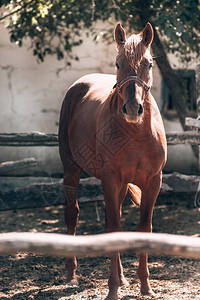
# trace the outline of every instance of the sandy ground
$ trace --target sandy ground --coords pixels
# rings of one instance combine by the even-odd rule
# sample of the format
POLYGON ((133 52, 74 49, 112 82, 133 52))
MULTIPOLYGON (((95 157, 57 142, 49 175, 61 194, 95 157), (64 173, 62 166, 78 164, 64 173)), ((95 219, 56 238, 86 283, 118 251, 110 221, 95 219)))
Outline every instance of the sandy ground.
MULTIPOLYGON (((18 254, 0 257, 0 299, 57 299, 61 300, 72 299, 104 299, 108 292, 107 283, 109 272, 109 257, 103 257, 91 258, 87 257, 78 259, 78 266, 77 273, 79 277, 79 287, 66 287, 66 275, 64 265, 64 258, 44 257, 32 254, 16 253, 18 254)), ((163 256, 150 256, 149 261, 149 266, 151 277, 151 284, 156 296, 152 299, 200 299, 200 260, 163 256)), ((159 197, 154 211, 153 224, 153 231, 156 232, 191 235, 192 236, 200 236, 200 209, 194 206, 194 194, 168 194, 159 197)), ((52 207, 12 211, 0 212, 0 232, 20 231, 64 233, 66 232, 63 213, 63 206, 52 207)), ((104 221, 104 206, 102 202, 96 205, 94 203, 80 204, 80 216, 77 234, 85 235, 105 232, 104 221), (98 215, 100 221, 96 220, 98 215)), ((121 255, 125 275, 130 284, 128 288, 119 288, 119 299, 150 299, 150 297, 141 297, 139 283, 136 274, 138 263, 138 254, 128 252, 121 255)), ((134 207, 129 200, 125 200, 123 207, 122 224, 124 230, 129 231, 135 231, 139 218, 139 207, 134 207)))

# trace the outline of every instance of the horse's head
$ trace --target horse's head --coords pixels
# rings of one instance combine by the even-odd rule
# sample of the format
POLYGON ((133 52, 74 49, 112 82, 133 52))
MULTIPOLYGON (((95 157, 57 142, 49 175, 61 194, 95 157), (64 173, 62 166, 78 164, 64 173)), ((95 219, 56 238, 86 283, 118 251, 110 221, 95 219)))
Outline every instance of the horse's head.
POLYGON ((150 53, 150 46, 152 42, 153 38, 153 29, 149 22, 147 24, 143 31, 141 35, 133 35, 126 39, 126 34, 123 28, 118 23, 115 29, 115 38, 117 45, 118 50, 118 54, 116 59, 117 75, 117 80, 118 92, 120 96, 123 100, 123 104, 122 111, 126 120, 129 122, 138 122, 142 119, 143 111, 143 103, 148 94, 150 88, 152 84, 152 68, 153 64, 152 57, 150 53))

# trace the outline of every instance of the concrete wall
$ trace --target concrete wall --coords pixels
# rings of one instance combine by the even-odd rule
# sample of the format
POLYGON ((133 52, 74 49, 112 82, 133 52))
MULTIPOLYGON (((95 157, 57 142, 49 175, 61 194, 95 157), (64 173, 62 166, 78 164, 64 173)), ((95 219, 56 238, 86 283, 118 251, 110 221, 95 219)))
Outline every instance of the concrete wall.
MULTIPOLYGON (((105 73, 112 73, 114 70, 115 45, 108 46, 104 43, 94 44, 91 39, 85 37, 85 43, 76 50, 81 62, 72 62, 72 66, 67 69, 63 69, 64 61, 59 61, 54 57, 48 57, 44 63, 38 64, 31 50, 27 51, 28 45, 20 48, 16 45, 10 43, 8 32, 1 24, 0 26, 0 125, 0 132, 10 133, 15 132, 29 132, 38 131, 48 133, 57 133, 60 107, 65 94, 70 85, 80 77, 87 74, 96 72, 105 73)), ((61 172, 62 171, 57 147, 41 147, 37 148, 27 147, 20 148, 4 147, 0 147, 0 162, 19 159, 27 157, 35 157, 39 162, 39 167, 31 168, 28 172, 49 174, 61 172)), ((25 169, 22 173, 27 172, 25 169)))
MULTIPOLYGON (((39 131, 47 133, 57 133, 58 127, 59 112, 63 98, 69 86, 77 79, 83 75, 96 72, 105 73, 115 73, 115 62, 116 50, 114 44, 109 46, 102 42, 98 44, 94 44, 91 38, 85 37, 84 43, 76 51, 80 59, 80 62, 72 62, 72 66, 66 69, 62 69, 65 61, 59 61, 54 57, 48 57, 44 63, 38 64, 31 50, 27 51, 28 45, 21 48, 15 45, 10 43, 8 31, 0 23, 0 127, 0 132, 10 133, 15 132, 28 132, 39 131)), ((62 172, 62 170, 57 147, 41 147, 37 148, 29 147, 18 148, 6 147, 0 147, 0 162, 19 159, 27 157, 35 157, 39 162, 39 166, 28 170, 23 170, 22 173, 27 173, 49 175, 62 172)), ((191 165, 196 162, 190 148, 183 153, 179 153, 175 159, 173 154, 169 150, 170 155, 168 165, 168 170, 176 170, 189 172, 191 165), (188 162, 186 163, 186 156, 188 162), (184 162, 184 168, 182 168, 184 162)), ((161 77, 157 68, 155 66, 154 71, 154 83, 152 89, 152 93, 159 103, 160 101, 161 77)), ((166 130, 177 130, 179 124, 170 124, 166 122, 166 130)))

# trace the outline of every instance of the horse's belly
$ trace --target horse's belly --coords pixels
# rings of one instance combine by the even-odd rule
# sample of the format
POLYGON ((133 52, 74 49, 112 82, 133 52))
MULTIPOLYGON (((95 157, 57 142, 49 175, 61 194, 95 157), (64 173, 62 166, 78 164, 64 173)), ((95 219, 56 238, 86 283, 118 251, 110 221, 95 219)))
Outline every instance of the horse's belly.
MULTIPOLYGON (((101 137, 101 125, 97 127, 98 111, 94 109, 89 113, 81 113, 81 117, 76 119, 72 124, 70 130, 70 134, 69 139, 71 151, 75 161, 80 167, 91 175, 96 177, 100 179, 102 170, 106 162, 110 160, 110 154, 107 150, 106 146, 104 146, 104 142, 101 137)), ((87 108, 85 105, 84 109, 86 112, 87 108)), ((105 123, 102 124, 103 128, 105 123)), ((105 118, 106 121, 106 115, 105 118)))
POLYGON ((71 132, 70 141, 70 145, 75 161, 86 171, 90 174, 100 179, 102 171, 109 167, 116 168, 120 167, 121 156, 124 156, 124 151, 126 154, 126 161, 129 162, 129 152, 133 154, 134 149, 134 145, 133 136, 127 131, 117 119, 112 116, 105 114, 103 120, 97 124, 98 117, 92 117, 89 124, 88 119, 82 120, 82 127, 79 122, 76 122, 72 128, 71 132), (80 133, 82 129, 82 135, 80 133))
POLYGON ((73 156, 76 162, 81 168, 92 176, 94 176, 100 179, 101 179, 101 172, 104 166, 106 161, 106 157, 100 152, 96 150, 94 143, 92 143, 88 140, 86 140, 76 146, 77 145, 71 146, 72 150, 73 156))
POLYGON ((76 139, 76 131, 78 134, 78 130, 74 131, 72 136, 70 139, 71 141, 70 146, 75 160, 79 166, 91 175, 101 179, 102 174, 105 170, 114 169, 125 178, 125 181, 129 182, 133 182, 133 175, 137 166, 140 155, 134 142, 132 137, 124 130, 123 134, 121 133, 122 127, 118 128, 113 120, 109 122, 104 123, 102 127, 98 130, 94 132, 86 130, 83 135, 76 139))

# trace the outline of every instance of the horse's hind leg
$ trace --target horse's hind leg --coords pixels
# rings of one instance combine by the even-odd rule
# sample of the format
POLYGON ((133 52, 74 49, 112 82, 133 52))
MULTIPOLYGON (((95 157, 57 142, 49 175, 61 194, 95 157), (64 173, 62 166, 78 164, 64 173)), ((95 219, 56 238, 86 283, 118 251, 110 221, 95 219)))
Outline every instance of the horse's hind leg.
MULTIPOLYGON (((71 152, 66 134, 62 134, 61 127, 59 134, 59 144, 60 156, 62 161, 64 173, 64 187, 66 199, 65 206, 65 221, 67 226, 67 230, 68 234, 75 235, 76 231, 76 227, 78 220, 79 212, 79 208, 77 200, 77 194, 80 177, 82 170, 76 163, 73 158, 71 152)), ((72 285, 77 284, 76 271, 77 266, 77 262, 75 257, 71 258, 67 258, 65 264, 67 272, 67 282, 72 285)))
MULTIPOLYGON (((80 177, 82 170, 75 162, 70 148, 69 143, 68 129, 71 117, 70 112, 72 102, 70 98, 66 96, 62 106, 60 117, 59 128, 59 147, 60 157, 63 165, 64 175, 64 187, 66 199, 65 212, 65 218, 67 229, 68 234, 75 235, 76 231, 76 227, 78 220, 79 212, 79 208, 77 200, 77 194, 79 182, 80 177)), ((75 257, 67 259, 66 260, 67 278, 67 282, 73 284, 77 284, 76 274, 77 262, 75 257)))
MULTIPOLYGON (((64 172, 64 186, 66 198, 65 213, 65 221, 67 226, 67 230, 68 234, 75 235, 76 231, 76 227, 78 220, 79 212, 79 208, 77 200, 77 194, 79 181, 82 169, 75 163, 70 163, 69 166, 68 171, 65 167, 64 172)), ((65 264, 67 272, 67 283, 71 285, 73 285, 77 284, 76 272, 77 264, 76 257, 72 257, 74 258, 67 258, 65 264)))

